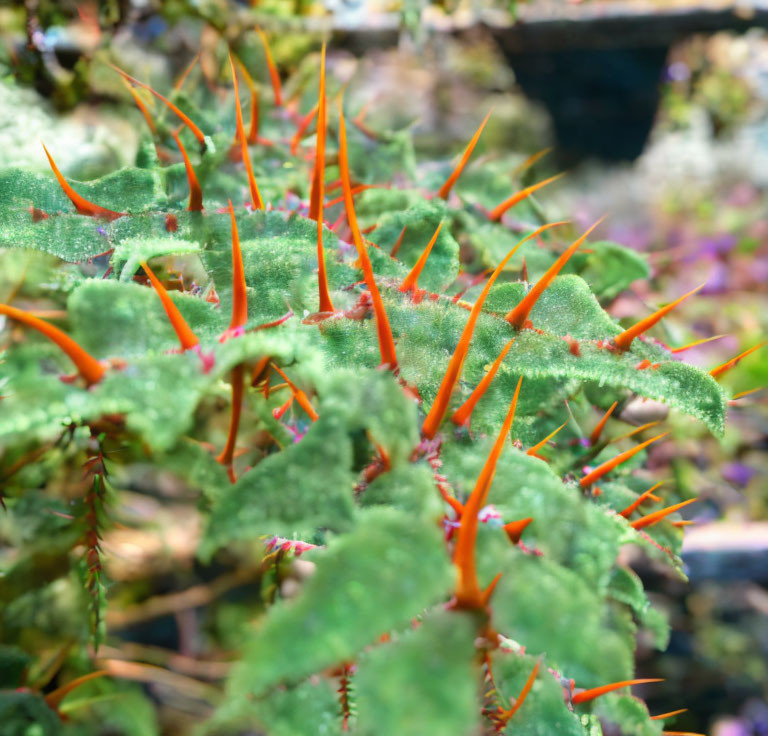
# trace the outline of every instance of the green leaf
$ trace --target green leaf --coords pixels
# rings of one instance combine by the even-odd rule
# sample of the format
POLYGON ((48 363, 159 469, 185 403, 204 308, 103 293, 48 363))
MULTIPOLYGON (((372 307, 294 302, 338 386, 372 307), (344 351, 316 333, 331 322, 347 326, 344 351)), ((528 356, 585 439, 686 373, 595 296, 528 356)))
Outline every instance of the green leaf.
POLYGON ((124 281, 132 278, 141 261, 149 261, 153 258, 173 254, 185 254, 199 252, 200 244, 177 238, 156 238, 146 238, 126 239, 117 244, 112 255, 112 264, 116 266, 123 264, 120 270, 120 280, 124 281))
POLYGON ((378 509, 361 512, 356 530, 331 542, 326 553, 317 556, 317 569, 296 599, 276 605, 246 644, 242 662, 235 667, 229 683, 231 696, 242 697, 248 693, 257 694, 280 682, 295 682, 326 667, 348 660, 388 630, 404 626, 425 608, 444 598, 451 585, 452 571, 439 530, 433 523, 411 518, 393 510, 378 509))
POLYGON ((627 695, 620 695, 612 693, 601 697, 595 701, 594 711, 603 722, 614 724, 620 728, 622 736, 660 736, 663 729, 663 722, 651 720, 646 706, 640 699, 627 695))
POLYGON ((48 707, 42 697, 29 693, 24 692, 2 691, 0 695, 0 722, 2 726, 4 736, 58 736, 61 732, 61 723, 55 712, 48 707))
POLYGON ((363 736, 421 736, 432 733, 448 736, 465 736, 478 728, 480 705, 478 701, 478 668, 474 663, 475 653, 474 640, 477 634, 477 621, 468 615, 442 612, 426 617, 415 631, 405 633, 394 642, 380 645, 361 659, 353 680, 358 706, 357 730, 363 736))
POLYGON ((651 273, 647 258, 631 249, 610 241, 589 242, 589 249, 593 252, 586 256, 584 266, 580 271, 581 277, 589 283, 593 292, 600 301, 610 301, 635 281, 649 278, 651 273))

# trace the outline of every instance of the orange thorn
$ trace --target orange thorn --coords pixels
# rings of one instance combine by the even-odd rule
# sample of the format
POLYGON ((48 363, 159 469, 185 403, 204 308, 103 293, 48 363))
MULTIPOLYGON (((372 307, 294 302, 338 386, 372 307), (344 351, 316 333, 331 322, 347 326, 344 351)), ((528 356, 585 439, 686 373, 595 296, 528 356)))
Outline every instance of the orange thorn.
MULTIPOLYGON (((354 196, 369 189, 376 188, 380 188, 384 185, 371 184, 365 185, 358 185, 352 188, 352 195, 354 196)), ((325 203, 325 207, 332 207, 344 201, 343 195, 342 195, 326 202, 325 203)), ((375 225, 360 231, 365 234, 372 232, 378 225, 375 225)), ((314 181, 314 173, 313 175, 313 183, 314 181)))
POLYGON ((645 528, 656 523, 675 511, 688 505, 698 500, 698 496, 651 513, 636 520, 631 522, 631 526, 637 530, 645 528))
POLYGON ((540 296, 553 280, 571 257, 591 233, 606 218, 602 217, 594 223, 585 233, 566 249, 531 289, 518 305, 505 316, 506 320, 516 328, 521 329, 526 321, 531 310, 540 296))
POLYGON ((768 340, 765 340, 746 350, 737 356, 716 367, 709 372, 711 376, 716 378, 732 368, 739 362, 750 354, 756 351, 768 343, 768 340))
POLYGON ((388 365, 394 371, 397 367, 397 360, 394 342, 389 322, 378 287, 375 281, 369 256, 361 235, 355 211, 351 190, 347 145, 346 128, 343 111, 343 103, 340 97, 339 102, 339 150, 338 155, 340 172, 345 201, 345 208, 347 219, 359 257, 365 281, 371 295, 376 322, 382 364, 388 365))
POLYGON ((537 456, 537 454, 548 442, 551 439, 561 431, 568 423, 568 421, 566 421, 556 429, 539 442, 533 446, 528 450, 526 454, 533 456, 537 456))
POLYGON ((629 505, 621 511, 618 514, 625 518, 629 518, 631 515, 642 503, 650 498, 654 498, 653 492, 665 482, 661 481, 655 484, 641 494, 629 505))
POLYGON ((712 341, 719 339, 726 336, 724 334, 720 334, 714 336, 697 340, 689 343, 677 348, 670 349, 671 354, 678 354, 688 350, 699 345, 705 344, 712 341))
POLYGON ((232 315, 229 329, 232 330, 243 327, 246 323, 248 318, 246 282, 243 259, 238 230, 233 206, 231 200, 228 200, 228 204, 231 221, 232 239, 233 298, 232 305, 232 315))
POLYGON ((239 427, 242 407, 243 389, 243 363, 237 365, 232 369, 231 376, 231 392, 232 396, 231 405, 231 415, 227 439, 225 447, 216 459, 221 465, 225 466, 231 482, 235 484, 236 480, 232 464, 236 445, 237 434, 239 427))
POLYGON ((553 182, 563 177, 565 173, 560 173, 535 184, 524 188, 509 197, 492 210, 489 215, 489 219, 493 221, 500 221, 502 217, 508 210, 540 189, 553 182))
POLYGON ((627 680, 618 682, 591 689, 585 690, 573 696, 572 701, 574 705, 590 701, 604 694, 626 687, 638 684, 659 682, 664 681, 660 678, 648 678, 642 679, 627 680))
POLYGON ((41 319, 14 307, 0 303, 0 313, 18 321, 38 331, 53 342, 68 356, 88 385, 98 383, 103 377, 106 371, 105 366, 81 347, 80 345, 58 328, 41 319))
POLYGON ((522 380, 522 375, 518 382, 504 423, 471 494, 464 507, 458 532, 454 555, 454 563, 458 570, 458 582, 455 596, 457 607, 475 609, 484 607, 484 598, 478 582, 475 560, 475 544, 479 520, 478 515, 483 506, 494 477, 498 461, 513 422, 522 380))
POLYGON ((658 322, 676 306, 686 299, 700 290, 706 284, 702 284, 689 292, 644 318, 614 338, 614 342, 617 348, 624 350, 628 350, 633 340, 640 335, 648 330, 658 322))
POLYGON ((507 342, 499 355, 468 398, 452 415, 452 421, 459 426, 465 426, 469 421, 471 415, 476 405, 485 393, 514 342, 514 339, 507 342))
POLYGON ((581 479, 580 484, 583 489, 599 479, 619 465, 631 458, 646 447, 669 434, 669 432, 665 432, 650 439, 604 462, 581 479))
POLYGON ((524 703, 533 686, 539 671, 541 660, 538 660, 526 681, 518 697, 509 710, 501 709, 499 714, 505 725, 514 715, 524 703))
POLYGON ((732 400, 736 400, 747 396, 760 391, 766 387, 758 387, 752 389, 739 392, 733 396, 732 400))
POLYGON ((681 528, 692 525, 697 522, 693 520, 678 520, 671 522, 673 526, 677 528, 681 528))
POLYGON ((61 173, 44 143, 41 142, 54 174, 59 184, 64 192, 74 205, 78 213, 83 215, 101 217, 111 220, 124 216, 125 213, 116 212, 108 209, 103 208, 87 200, 76 192, 66 180, 61 173))
POLYGON ((441 220, 435 231, 419 258, 400 286, 398 291, 405 292, 418 289, 418 279, 425 266, 430 253, 440 233, 443 223, 441 220))
POLYGON ((186 80, 188 76, 196 65, 200 58, 200 52, 198 52, 184 70, 180 76, 177 80, 174 85, 174 91, 180 91, 186 80))
POLYGON ((464 150, 460 160, 448 178, 438 191, 437 196, 446 201, 453 186, 463 171, 476 146, 484 128, 492 112, 492 108, 488 112, 464 150))
POLYGON ((148 276, 160 299, 163 307, 179 340, 181 346, 184 351, 194 348, 199 345, 199 340, 186 321, 163 285, 144 260, 139 263, 148 276))
POLYGON ((301 119, 296 132, 292 138, 290 147, 291 155, 296 155, 300 141, 305 135, 306 131, 318 112, 318 107, 316 104, 309 113, 301 119))
POLYGON ((316 175, 312 184, 311 200, 316 200, 317 210, 315 218, 317 222, 317 248, 318 270, 319 312, 334 312, 334 307, 330 296, 323 243, 324 208, 325 186, 325 152, 327 121, 326 79, 325 67, 326 51, 326 45, 323 41, 321 53, 321 65, 318 101, 318 117, 316 141, 316 160, 315 167, 316 175))
POLYGON ((543 225, 519 241, 508 253, 497 266, 487 281, 483 290, 473 305, 461 336, 457 344, 435 399, 422 427, 422 433, 427 439, 432 439, 444 417, 454 389, 460 377, 464 362, 469 349, 474 330, 483 305, 492 286, 506 264, 522 244, 549 228, 564 224, 566 222, 557 222, 543 225))
POLYGON ((237 136, 240 143, 242 156, 245 166, 247 174, 252 205, 254 209, 264 209, 264 204, 259 191, 253 171, 252 164, 249 154, 247 142, 244 129, 241 105, 240 106, 239 87, 235 68, 231 53, 230 52, 229 58, 233 80, 233 85, 236 102, 236 122, 237 136))
POLYGON ((251 115, 249 131, 247 137, 248 144, 254 144, 258 142, 259 116, 259 103, 258 90, 253 79, 245 66, 239 57, 235 55, 235 59, 245 79, 251 95, 251 115))
POLYGON ((308 415, 313 422, 319 418, 317 413, 311 404, 306 394, 295 385, 281 369, 278 365, 273 362, 272 365, 279 374, 288 385, 295 399, 308 415))
POLYGON ((704 734, 692 732, 670 731, 662 731, 662 736, 707 736, 704 734))
POLYGON ((610 440, 609 444, 615 443, 641 433, 646 430, 657 426, 661 424, 661 420, 656 420, 658 421, 649 422, 634 428, 628 432, 610 440))
POLYGON ((502 572, 499 572, 493 579, 482 594, 482 602, 481 607, 486 607, 495 589, 503 574, 502 572))
POLYGON ((126 80, 147 90, 158 99, 162 101, 189 129, 200 144, 204 151, 207 146, 204 134, 196 124, 182 111, 173 103, 169 99, 157 92, 147 84, 140 81, 125 72, 114 65, 110 64, 111 68, 119 74, 126 80))
POLYGON ((272 56, 266 35, 261 28, 256 28, 263 45, 268 69, 274 94, 275 105, 279 107, 283 105, 280 77, 272 56))
POLYGON ((394 259, 399 251, 403 241, 407 227, 407 225, 404 225, 397 239, 390 252, 390 256, 394 259))
POLYGON ((172 135, 181 153, 183 158, 190 191, 190 196, 187 211, 203 211, 203 197, 200 185, 186 150, 176 131, 172 131, 172 135))
POLYGON ((98 670, 76 678, 63 686, 58 688, 44 696, 45 703, 51 709, 56 710, 66 696, 80 686, 85 683, 94 679, 109 675, 109 670, 98 670))
POLYGON ((513 170, 512 174, 515 176, 521 173, 535 164, 539 160, 553 150, 553 147, 549 146, 531 155, 513 170))
POLYGON ((688 711, 687 707, 677 710, 661 714, 654 716, 650 716, 650 720, 664 720, 688 711))
POLYGON ((590 444, 594 446, 599 440, 606 423, 608 419, 612 414, 619 402, 615 401, 605 413, 593 430, 590 436, 590 444))
POLYGON ((529 517, 524 519, 509 522, 503 526, 504 529, 512 543, 516 544, 520 542, 522 534, 529 524, 533 521, 533 517, 529 517))
POLYGON ((144 118, 153 135, 157 135, 157 129, 153 118, 146 104, 137 91, 128 81, 123 78, 120 78, 132 96, 137 107, 144 118))

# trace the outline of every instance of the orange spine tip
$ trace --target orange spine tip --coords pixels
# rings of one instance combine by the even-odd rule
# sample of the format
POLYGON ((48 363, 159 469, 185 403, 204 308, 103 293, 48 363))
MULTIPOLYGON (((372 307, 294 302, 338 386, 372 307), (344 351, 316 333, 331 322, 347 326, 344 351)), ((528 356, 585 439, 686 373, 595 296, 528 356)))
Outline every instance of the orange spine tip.
POLYGON ((506 710, 502 709, 501 716, 505 724, 511 719, 524 703, 533 686, 539 671, 541 661, 539 660, 535 665, 514 704, 510 709, 506 710))
POLYGON ((698 500, 697 497, 670 506, 651 513, 636 520, 631 522, 631 526, 637 530, 645 528, 656 523, 672 513, 698 500))
POLYGON ((505 319, 516 328, 522 328, 531 310, 541 295, 576 251, 596 227, 605 219, 600 217, 583 235, 567 248, 530 290, 517 306, 506 315, 505 319))
POLYGON ((542 158, 553 150, 553 147, 549 146, 531 155, 513 170, 513 175, 517 175, 521 173, 532 166, 542 158))
POLYGON ((446 413, 453 391, 460 377, 464 362, 469 349, 473 333, 483 305, 491 288, 506 264, 523 243, 537 236, 546 229, 565 224, 565 222, 557 222, 543 225, 519 241, 507 254, 497 266, 487 281, 483 290, 473 305, 461 336, 457 344, 435 399, 422 427, 422 434, 429 439, 433 438, 446 413))
POLYGON ((176 131, 172 131, 172 135, 182 155, 184 163, 190 191, 189 203, 187 207, 188 211, 203 211, 203 197, 201 187, 186 150, 179 136, 176 131))
POLYGON ((523 532, 533 520, 533 517, 529 517, 524 519, 509 522, 503 527, 509 538, 512 543, 516 544, 520 542, 523 532))
POLYGON ((280 76, 272 56, 268 41, 266 36, 262 29, 256 28, 264 49, 268 70, 274 95, 275 105, 280 108, 283 104, 280 76))
POLYGON ((251 202, 254 209, 264 209, 264 204, 259 191, 253 171, 252 164, 249 154, 247 141, 244 129, 242 112, 239 95, 239 86, 236 71, 231 53, 229 58, 233 81, 233 85, 235 97, 236 123, 237 136, 241 147, 241 152, 246 170, 251 198, 251 202))
POLYGON ((656 420, 658 421, 649 422, 634 428, 628 432, 610 440, 610 444, 616 443, 622 440, 629 438, 661 424, 661 420, 656 420))
POLYGON ((0 304, 0 313, 18 321, 38 331, 57 345, 71 360, 87 384, 91 385, 99 382, 104 376, 106 369, 100 362, 86 351, 75 341, 58 328, 41 319, 9 305, 0 304))
POLYGON ((468 398, 454 413, 451 419, 457 426, 465 426, 468 422, 473 411, 476 405, 486 392, 504 359, 514 343, 514 338, 506 343, 499 355, 468 398))
POLYGON ((605 413, 596 426, 590 436, 590 444, 594 446, 599 440, 607 421, 619 403, 616 400, 605 413))
POLYGON ((359 257, 365 281, 371 295, 376 322, 382 364, 389 365, 390 369, 395 370, 397 366, 397 360, 394 342, 389 322, 378 287, 375 281, 369 256, 358 225, 352 194, 348 158, 346 128, 341 98, 339 100, 339 147, 338 158, 347 219, 359 257))
POLYGON ((565 173, 560 173, 535 184, 527 187, 515 193, 494 208, 489 215, 489 219, 493 221, 500 221, 503 215, 511 208, 537 191, 551 183, 563 177, 565 173))
POLYGON ((638 496, 632 503, 618 513, 625 518, 629 518, 631 515, 642 503, 651 498, 655 498, 653 492, 662 485, 665 481, 660 481, 638 496))
POLYGON ((758 387, 751 389, 747 390, 736 393, 731 400, 737 400, 753 394, 762 390, 766 387, 758 387))
POLYGON ((650 717, 650 720, 664 720, 670 718, 688 711, 687 707, 677 710, 665 713, 650 717))
POLYGON ((704 283, 694 289, 641 320, 617 336, 614 340, 616 347, 622 350, 628 350, 633 340, 651 328, 680 303, 703 288, 704 283))
POLYGON ((237 435, 239 427, 242 407, 243 391, 243 364, 238 364, 232 369, 231 376, 231 387, 232 401, 230 422, 226 444, 223 450, 217 458, 217 462, 226 467, 231 482, 233 483, 237 480, 232 467, 237 435))
POLYGON ((135 103, 145 120, 153 135, 157 135, 157 129, 153 118, 146 104, 137 91, 134 86, 125 79, 121 77, 123 83, 133 98, 135 103))
POLYGON ((724 333, 710 337, 701 339, 700 339, 684 345, 680 347, 671 349, 670 352, 673 354, 678 354, 686 351, 697 346, 705 344, 725 337, 724 333))
POLYGON ((397 239, 390 252, 390 256, 395 259, 402 245, 403 240, 407 229, 407 225, 404 225, 397 239))
POLYGON ((555 436, 569 423, 566 421, 543 439, 528 450, 526 454, 533 456, 537 456, 537 453, 555 436))
POLYGON ((177 80, 174 85, 174 91, 179 92, 184 84, 188 76, 196 65, 200 58, 200 52, 198 52, 193 58, 184 70, 177 80))
POLYGON ((294 397, 299 404, 309 416, 312 421, 316 421, 319 417, 309 400, 304 391, 298 388, 282 370, 282 369, 273 362, 272 365, 278 373, 288 385, 294 397))
POLYGON ((481 603, 482 607, 486 607, 492 596, 495 589, 503 574, 502 572, 498 572, 486 589, 482 592, 481 603))
POLYGON ((316 138, 316 159, 315 168, 316 174, 313 184, 313 190, 316 186, 316 200, 317 244, 319 307, 319 312, 334 312, 334 307, 330 296, 323 243, 325 181, 325 152, 327 121, 326 81, 325 68, 326 46, 323 42, 321 54, 321 68, 319 85, 317 133, 316 138))
POLYGON ((198 141, 204 150, 206 147, 205 136, 198 126, 182 111, 166 97, 156 91, 149 85, 138 80, 117 67, 110 64, 111 68, 119 74, 126 80, 143 88, 148 90, 154 96, 165 104, 189 129, 194 136, 198 141))
POLYGON ((622 463, 628 460, 651 444, 668 435, 669 433, 665 432, 650 439, 606 461, 582 478, 580 482, 581 487, 585 488, 602 477, 622 463))
POLYGON ((492 112, 492 108, 488 112, 476 131, 472 138, 467 145, 458 164, 445 182, 438 191, 437 196, 445 200, 447 199, 452 188, 463 171, 471 156, 476 146, 484 128, 488 121, 492 112))
POLYGON ((102 217, 109 220, 113 220, 123 216, 125 214, 103 208, 87 200, 76 192, 66 180, 60 171, 44 143, 42 143, 44 150, 54 174, 59 184, 64 192, 73 204, 79 214, 90 216, 102 217))
POLYGON ((458 571, 458 582, 456 594, 456 606, 463 608, 475 609, 484 607, 483 594, 479 586, 475 562, 475 544, 479 520, 478 515, 484 504, 496 471, 496 467, 512 424, 514 417, 523 376, 520 376, 508 412, 498 436, 465 506, 461 518, 454 554, 454 562, 458 571))
POLYGON ((161 301, 162 305, 177 336, 183 350, 188 350, 194 348, 199 344, 199 340, 186 321, 161 282, 156 276, 144 260, 140 264, 150 280, 161 301))
POLYGON ((710 375, 716 378, 732 368, 745 357, 756 351, 768 343, 767 339, 746 350, 737 356, 711 370, 710 375))
POLYGON ((418 289, 418 279, 425 266, 430 253, 440 233, 443 224, 442 220, 437 227, 429 242, 424 249, 421 255, 409 273, 403 281, 398 289, 402 292, 418 289))
POLYGON ((660 682, 664 680, 658 678, 647 678, 643 679, 628 680, 617 682, 591 689, 585 690, 580 693, 575 694, 572 699, 574 705, 590 701, 598 697, 622 688, 638 684, 660 682))
POLYGON ((259 118, 259 105, 258 90, 248 70, 239 57, 235 56, 238 65, 245 79, 251 95, 251 116, 249 130, 248 134, 246 138, 248 144, 255 144, 258 140, 259 118))
POLYGON ((232 233, 232 253, 233 287, 232 314, 230 325, 230 330, 242 327, 246 324, 248 316, 247 305, 247 293, 243 259, 239 236, 234 209, 230 199, 228 203, 232 233))

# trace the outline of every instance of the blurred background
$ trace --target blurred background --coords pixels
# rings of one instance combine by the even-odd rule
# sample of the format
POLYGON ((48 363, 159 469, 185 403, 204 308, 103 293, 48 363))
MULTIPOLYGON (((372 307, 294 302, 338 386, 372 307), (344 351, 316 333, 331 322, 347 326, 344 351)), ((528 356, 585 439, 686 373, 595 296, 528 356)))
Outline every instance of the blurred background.
MULTIPOLYGON (((648 256, 653 278, 617 295, 609 310, 619 318, 671 300, 706 280, 705 297, 687 301, 664 323, 671 345, 723 335, 689 351, 687 359, 709 369, 757 343, 768 334, 768 5, 759 1, 674 0, 494 3, 351 2, 192 0, 107 0, 103 2, 27 0, 0 4, 0 164, 48 170, 38 143, 43 134, 69 177, 90 179, 133 161, 144 125, 128 93, 105 63, 112 61, 166 92, 200 54, 189 83, 212 84, 223 39, 253 53, 255 81, 266 89, 269 81, 254 28, 257 22, 271 35, 273 53, 289 90, 313 63, 322 38, 329 38, 329 73, 348 83, 347 99, 368 127, 409 131, 421 163, 459 153, 489 108, 494 110, 472 164, 511 169, 534 154, 546 151, 531 170, 531 183, 563 171, 567 175, 538 194, 536 204, 553 217, 566 216, 584 225, 607 212, 607 236, 648 256)), ((638 677, 666 677, 665 687, 644 692, 652 714, 688 707, 674 727, 719 736, 767 736, 768 722, 768 391, 759 390, 731 403, 725 438, 717 441, 696 423, 673 415, 667 420, 677 439, 651 454, 654 477, 677 482, 683 496, 700 496, 684 545, 688 584, 640 558, 633 560, 658 606, 669 614, 673 629, 668 651, 662 654, 641 641, 638 677)), ((179 584, 178 564, 193 579, 196 538, 180 512, 137 538, 118 526, 105 540, 114 595, 151 568, 162 581, 157 590, 172 593, 179 584)), ((157 656, 168 636, 182 641, 194 624, 194 606, 179 614, 170 606, 107 621, 134 656, 157 656)), ((736 393, 768 386, 768 349, 752 355, 724 378, 736 393)), ((159 508, 137 494, 131 513, 152 518, 159 508)), ((223 605, 214 624, 225 631, 230 611, 223 605)))

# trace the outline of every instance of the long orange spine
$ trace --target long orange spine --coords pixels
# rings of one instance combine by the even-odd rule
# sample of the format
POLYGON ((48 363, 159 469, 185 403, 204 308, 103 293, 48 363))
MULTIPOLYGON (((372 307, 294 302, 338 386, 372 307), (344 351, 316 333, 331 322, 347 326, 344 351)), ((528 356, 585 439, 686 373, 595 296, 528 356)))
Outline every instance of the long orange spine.
POLYGON ((205 136, 198 126, 189 117, 167 98, 154 90, 151 86, 133 77, 117 67, 110 64, 111 68, 128 81, 141 87, 148 90, 154 96, 165 104, 189 129, 200 144, 204 150, 206 147, 205 136))
POLYGON ((192 349, 199 345, 199 340, 186 321, 166 290, 162 283, 156 276, 144 260, 140 264, 150 280, 161 301, 163 307, 179 340, 183 350, 187 350, 192 349))
POLYGON ((507 342, 489 369, 472 392, 468 398, 454 413, 451 418, 454 423, 459 426, 465 426, 468 422, 473 411, 479 401, 486 392, 497 372, 501 364, 514 343, 514 339, 507 342))
POLYGON ((181 140, 176 131, 172 131, 172 135, 182 155, 184 163, 190 194, 187 211, 203 211, 203 197, 201 187, 186 150, 181 140))
POLYGON ((482 292, 473 305, 461 336, 457 344, 435 399, 422 427, 422 435, 429 439, 433 438, 446 413, 451 396, 460 376, 470 345, 473 333, 483 305, 492 286, 506 264, 522 244, 549 228, 567 223, 557 222, 543 225, 519 241, 501 261, 488 279, 482 292))
POLYGON ((245 133, 239 95, 239 85, 235 68, 231 53, 230 52, 229 58, 233 81, 233 85, 235 96, 236 123, 237 135, 240 143, 242 156, 246 170, 251 198, 251 202, 254 209, 264 209, 264 204, 259 191, 254 174, 248 150, 248 146, 245 133))
POLYGON ((406 231, 408 225, 404 225, 400 232, 397 239, 390 252, 390 256, 395 259, 402 245, 406 231))
POLYGON ((653 716, 650 716, 650 720, 664 720, 670 718, 688 711, 687 707, 677 710, 653 716))
POLYGON ((419 258, 398 289, 402 292, 406 292, 412 290, 418 289, 418 279, 426 264, 428 258, 433 247, 437 240, 444 222, 440 221, 434 233, 419 258))
POLYGON ((604 462, 581 479, 580 484, 583 488, 588 486, 599 479, 619 465, 628 460, 646 447, 669 434, 665 432, 650 439, 604 462))
POLYGON ((512 207, 533 194, 537 191, 551 183, 561 178, 564 174, 560 173, 535 184, 527 187, 515 193, 494 208, 489 214, 489 219, 493 221, 500 221, 504 214, 512 207))
POLYGON ((64 192, 73 204, 79 214, 90 216, 102 217, 109 220, 113 220, 123 216, 125 214, 103 208, 87 200, 76 192, 66 180, 60 171, 44 143, 42 143, 44 150, 54 174, 59 184, 64 192))
POLYGON ((325 180, 325 152, 327 121, 326 79, 325 70, 326 46, 323 42, 321 54, 321 68, 319 86, 317 131, 316 140, 316 162, 315 167, 316 177, 313 183, 313 190, 316 185, 317 209, 317 248, 318 270, 319 312, 334 312, 334 307, 330 296, 323 243, 325 180))
POLYGON ((576 251, 596 227, 605 219, 600 217, 584 234, 568 247, 537 282, 519 304, 505 316, 506 321, 519 329, 523 327, 531 310, 541 295, 576 251))
POLYGON ((765 340, 746 350, 737 356, 716 367, 709 372, 712 377, 716 378, 718 377, 733 367, 744 358, 756 351, 768 343, 768 340, 765 340))
POLYGON ((704 734, 693 732, 671 731, 662 731, 662 736, 707 736, 704 734))
POLYGON ((492 112, 492 108, 488 112, 465 149, 460 160, 448 178, 438 191, 437 196, 447 201, 447 199, 453 186, 463 171, 470 158, 487 123, 492 112))
POLYGON ((523 376, 520 376, 508 412, 498 436, 463 510, 454 553, 454 563, 458 571, 458 582, 455 596, 457 608, 475 609, 484 607, 484 594, 479 585, 475 562, 475 545, 479 520, 478 515, 484 504, 495 474, 497 464, 513 421, 523 376))
POLYGON ((44 697, 46 705, 53 710, 57 710, 62 701, 68 694, 87 682, 110 674, 108 670, 97 670, 77 678, 47 694, 44 697))
POLYGON ((251 76, 246 67, 239 57, 235 56, 238 65, 245 79, 251 95, 251 116, 249 130, 246 139, 248 144, 255 144, 258 140, 259 118, 259 105, 258 90, 251 76))
POLYGON ((507 710, 501 708, 500 716, 503 720, 505 724, 510 720, 523 704, 531 690, 538 674, 541 662, 539 659, 536 663, 514 704, 507 710))
POLYGON ((346 128, 341 98, 339 104, 339 147, 338 158, 344 196, 345 210, 355 246, 357 250, 366 284, 371 295, 376 322, 382 364, 388 365, 394 371, 397 367, 397 360, 394 342, 389 322, 378 287, 375 281, 369 256, 361 235, 355 211, 351 188, 347 146, 346 128))
POLYGON ((179 92, 184 84, 188 76, 196 65, 200 58, 200 52, 198 52, 193 58, 187 66, 174 84, 174 91, 179 92))
POLYGON ((574 705, 590 701, 600 696, 616 690, 638 684, 650 683, 664 681, 660 678, 646 678, 642 679, 626 680, 586 690, 573 696, 572 701, 574 705))
POLYGON ((38 331, 57 345, 70 359, 88 385, 98 383, 104 376, 106 369, 101 363, 61 330, 47 322, 12 306, 0 303, 0 313, 18 321, 38 331))
POLYGON ((518 175, 535 164, 538 161, 554 149, 550 145, 531 155, 520 164, 512 171, 513 175, 518 175))
POLYGON ((298 388, 284 372, 273 361, 272 365, 279 374, 288 385, 294 397, 299 404, 310 417, 313 422, 320 418, 311 404, 305 392, 298 388))
POLYGON ((555 436, 569 423, 566 421, 552 432, 536 444, 529 449, 526 454, 531 456, 538 457, 537 453, 555 436))
POLYGON ((662 420, 656 420, 658 421, 649 422, 634 428, 632 430, 610 440, 609 444, 615 443, 641 433, 660 424, 662 420))
POLYGON ((257 28, 264 50, 269 74, 273 90, 275 103, 276 107, 281 107, 283 103, 281 85, 279 74, 274 62, 266 35, 261 28, 257 28))
POLYGON ((230 480, 233 484, 236 480, 232 465, 241 415, 243 395, 243 375, 244 367, 242 363, 235 366, 231 372, 231 414, 226 445, 216 460, 226 468, 230 480))
POLYGON ((671 354, 678 354, 686 351, 697 346, 705 344, 725 337, 725 334, 720 334, 714 336, 697 340, 686 344, 677 348, 670 349, 671 354))
POLYGON ((604 414, 603 416, 593 430, 589 438, 590 444, 594 446, 599 440, 602 434, 604 428, 609 418, 619 403, 615 401, 604 414))
POLYGON ((121 78, 125 86, 130 93, 135 103, 145 120, 153 135, 157 135, 157 130, 155 122, 146 104, 137 91, 134 86, 125 79, 121 78))
POLYGON ((637 530, 645 528, 656 523, 672 513, 698 500, 698 496, 648 514, 632 522, 631 526, 637 530))
POLYGON ((231 222, 232 236, 232 254, 233 288, 232 314, 229 329, 236 329, 242 327, 246 324, 248 316, 247 311, 247 293, 243 259, 236 219, 234 210, 231 200, 227 200, 231 222))
POLYGON ((316 104, 310 112, 301 119, 294 135, 291 140, 290 149, 291 155, 296 155, 301 138, 303 137, 312 121, 318 113, 318 108, 316 104))
POLYGON ((633 340, 659 322, 662 318, 683 301, 703 288, 704 284, 699 285, 699 286, 641 320, 617 336, 614 340, 616 347, 622 350, 628 350, 633 340))
POLYGON ((634 511, 646 500, 653 497, 653 492, 665 482, 661 481, 655 484, 641 494, 630 504, 621 511, 618 514, 625 518, 629 518, 634 511))

